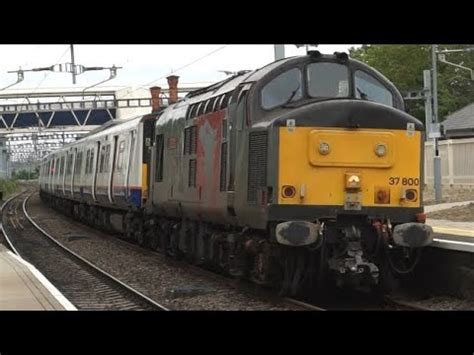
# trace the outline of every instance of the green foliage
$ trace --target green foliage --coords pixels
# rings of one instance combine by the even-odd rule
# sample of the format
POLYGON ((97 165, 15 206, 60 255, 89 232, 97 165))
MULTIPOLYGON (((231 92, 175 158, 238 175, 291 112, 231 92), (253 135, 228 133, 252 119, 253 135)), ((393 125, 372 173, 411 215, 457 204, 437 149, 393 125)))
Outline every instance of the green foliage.
MULTIPOLYGON (((409 90, 421 90, 423 86, 423 70, 431 69, 431 45, 364 45, 359 48, 351 48, 350 53, 351 57, 362 61, 375 68, 393 82, 403 95, 409 90)), ((446 116, 460 109, 474 101, 474 86, 470 78, 469 72, 438 61, 438 112, 440 120, 444 120, 446 116)), ((469 52, 446 54, 446 60, 474 69, 474 52, 469 52)), ((424 102, 420 100, 407 100, 406 105, 412 115, 424 122, 424 102)), ((439 50, 472 47, 472 45, 439 45, 439 50)))
POLYGON ((4 199, 5 199, 5 196, 14 192, 17 188, 17 182, 14 180, 10 180, 0 179, 0 190, 1 192, 2 190, 4 199))
POLYGON ((13 171, 12 174, 12 179, 17 180, 31 180, 38 179, 39 175, 39 170, 38 168, 36 169, 31 171, 23 169, 18 171, 13 171))

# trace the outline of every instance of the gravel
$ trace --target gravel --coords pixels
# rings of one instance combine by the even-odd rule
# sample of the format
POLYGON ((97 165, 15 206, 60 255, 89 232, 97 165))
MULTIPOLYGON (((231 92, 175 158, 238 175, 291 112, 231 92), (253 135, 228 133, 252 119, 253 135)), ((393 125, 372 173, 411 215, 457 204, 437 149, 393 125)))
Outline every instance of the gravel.
POLYGON ((412 299, 410 302, 417 305, 435 310, 474 310, 474 301, 464 300, 458 298, 447 296, 434 296, 436 297, 431 297, 427 299, 414 301, 412 299))
POLYGON ((439 211, 428 213, 426 217, 433 219, 440 219, 458 222, 474 222, 474 204, 472 203, 465 206, 459 206, 439 211))

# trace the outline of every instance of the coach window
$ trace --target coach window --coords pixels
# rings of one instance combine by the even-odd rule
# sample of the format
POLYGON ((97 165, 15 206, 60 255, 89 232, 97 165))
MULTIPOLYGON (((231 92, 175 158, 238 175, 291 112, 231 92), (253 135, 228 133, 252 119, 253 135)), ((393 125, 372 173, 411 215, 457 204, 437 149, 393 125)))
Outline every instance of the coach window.
POLYGON ((59 169, 58 173, 58 177, 62 176, 63 174, 64 176, 64 156, 60 158, 59 169))
POLYGON ((88 149, 86 155, 86 159, 85 174, 89 174, 90 157, 90 149, 88 149))
POLYGON ((341 64, 329 62, 319 62, 308 65, 307 70, 308 92, 309 96, 317 98, 324 98, 345 97, 349 97, 349 71, 347 66, 341 64))
POLYGON ((356 98, 359 98, 363 100, 367 100, 391 106, 393 106, 393 97, 390 91, 381 83, 376 79, 368 74, 360 70, 356 70, 354 77, 355 87, 355 92, 356 98))
POLYGON ((72 164, 73 156, 72 154, 68 154, 67 158, 66 171, 66 175, 70 175, 72 172, 72 164))
POLYGON ((90 173, 94 172, 93 171, 94 155, 94 149, 91 150, 90 163, 90 173))
POLYGON ((125 147, 125 141, 121 141, 119 145, 119 151, 117 161, 117 171, 121 171, 123 168, 123 162, 125 147))
POLYGON ((301 72, 298 68, 294 68, 282 73, 264 86, 261 92, 261 102, 262 108, 268 110, 287 103, 298 100, 302 97, 302 77, 301 72))
POLYGON ((100 154, 99 171, 99 173, 105 172, 104 171, 105 153, 105 146, 102 146, 100 154))
POLYGON ((74 171, 75 176, 80 175, 82 166, 82 152, 78 152, 76 156, 76 167, 74 171))
POLYGON ((109 172, 110 170, 110 156, 111 146, 109 143, 105 148, 104 168, 104 172, 109 172))

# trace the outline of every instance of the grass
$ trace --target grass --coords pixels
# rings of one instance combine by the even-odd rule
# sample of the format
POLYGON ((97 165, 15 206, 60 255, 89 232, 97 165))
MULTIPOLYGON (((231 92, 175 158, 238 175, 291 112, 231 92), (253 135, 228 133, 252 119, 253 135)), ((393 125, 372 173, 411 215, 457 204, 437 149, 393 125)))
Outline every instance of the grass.
POLYGON ((4 192, 3 193, 3 198, 5 199, 6 196, 12 193, 17 190, 18 186, 17 182, 16 180, 4 179, 0 179, 0 191, 4 192))

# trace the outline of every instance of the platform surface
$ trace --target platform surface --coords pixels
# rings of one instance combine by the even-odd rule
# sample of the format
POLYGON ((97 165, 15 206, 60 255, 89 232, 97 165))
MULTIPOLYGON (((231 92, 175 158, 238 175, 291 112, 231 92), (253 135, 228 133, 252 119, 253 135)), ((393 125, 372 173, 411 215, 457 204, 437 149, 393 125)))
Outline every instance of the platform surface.
MULTIPOLYGON (((432 219, 428 218, 425 223, 433 227, 434 235, 432 246, 441 248, 461 251, 474 252, 474 222, 457 222, 440 219, 432 219)), ((467 205, 474 202, 474 201, 462 201, 464 202, 445 203, 436 205, 426 206, 424 207, 425 213, 428 213, 436 211, 440 211, 454 207, 467 205)))
POLYGON ((13 253, 0 243, 0 310, 77 310, 44 276, 33 266, 13 253))

